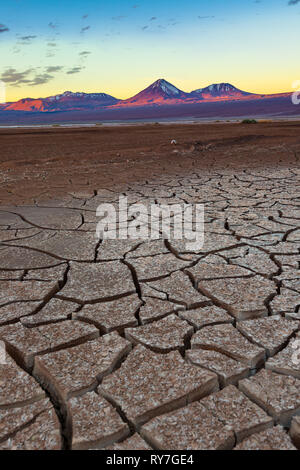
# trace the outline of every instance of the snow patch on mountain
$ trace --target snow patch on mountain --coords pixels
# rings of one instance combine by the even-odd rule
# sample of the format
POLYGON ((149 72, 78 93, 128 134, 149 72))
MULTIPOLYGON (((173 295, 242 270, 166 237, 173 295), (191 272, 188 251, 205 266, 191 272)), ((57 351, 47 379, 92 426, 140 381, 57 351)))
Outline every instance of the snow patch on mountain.
POLYGON ((213 97, 232 96, 245 96, 251 94, 238 89, 229 83, 221 83, 217 84, 213 84, 206 87, 195 90, 190 94, 206 95, 209 94, 213 97))
POLYGON ((155 88, 159 88, 165 93, 169 95, 180 95, 182 92, 180 90, 170 83, 163 79, 159 79, 152 85, 154 89, 155 88))

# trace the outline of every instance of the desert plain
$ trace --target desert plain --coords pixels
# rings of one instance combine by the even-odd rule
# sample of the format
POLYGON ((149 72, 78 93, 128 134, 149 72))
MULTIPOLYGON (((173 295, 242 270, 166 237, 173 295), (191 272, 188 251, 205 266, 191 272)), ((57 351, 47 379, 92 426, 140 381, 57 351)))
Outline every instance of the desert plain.
POLYGON ((297 450, 300 446, 300 121, 270 121, 251 124, 231 123, 147 124, 114 126, 98 125, 87 127, 8 128, 0 130, 0 399, 0 450, 112 449, 117 450, 297 450), (188 251, 182 240, 98 240, 95 236, 97 222, 96 209, 101 204, 117 204, 120 195, 127 196, 130 204, 203 204, 205 209, 204 244, 200 250, 188 251))

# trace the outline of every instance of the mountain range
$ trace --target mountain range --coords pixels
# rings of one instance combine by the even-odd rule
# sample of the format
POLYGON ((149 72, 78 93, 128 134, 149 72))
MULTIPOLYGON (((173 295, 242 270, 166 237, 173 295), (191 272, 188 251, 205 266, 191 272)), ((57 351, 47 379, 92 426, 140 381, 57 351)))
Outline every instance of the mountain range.
POLYGON ((188 93, 179 89, 164 79, 159 79, 142 91, 129 99, 121 100, 105 93, 87 93, 79 92, 75 93, 67 91, 62 94, 49 97, 36 99, 32 98, 27 98, 14 102, 0 104, 0 111, 10 111, 42 113, 107 110, 144 107, 144 108, 164 106, 194 104, 217 102, 261 100, 268 99, 289 97, 292 93, 282 93, 269 95, 263 94, 255 94, 243 91, 228 83, 213 84, 207 87, 198 89, 188 93))

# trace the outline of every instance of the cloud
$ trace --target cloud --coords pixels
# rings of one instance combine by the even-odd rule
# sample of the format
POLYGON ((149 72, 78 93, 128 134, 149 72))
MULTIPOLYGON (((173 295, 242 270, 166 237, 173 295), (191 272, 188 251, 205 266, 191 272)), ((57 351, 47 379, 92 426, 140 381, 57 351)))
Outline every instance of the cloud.
POLYGON ((92 53, 89 51, 83 51, 79 53, 79 56, 84 57, 86 57, 90 54, 92 53))
POLYGON ((296 5, 296 4, 300 3, 300 0, 290 0, 288 4, 290 6, 296 5))
POLYGON ((84 19, 88 18, 88 14, 86 14, 82 16, 82 19, 84 19))
POLYGON ((86 26, 82 28, 81 29, 81 33, 83 33, 91 28, 90 26, 86 26))
MULTIPOLYGON (((63 72, 65 69, 65 67, 60 65, 54 65, 43 68, 29 68, 25 70, 21 71, 11 67, 6 70, 0 75, 0 79, 6 83, 12 86, 19 87, 20 85, 25 86, 36 86, 43 85, 49 82, 55 78, 55 74, 59 72, 63 72)), ((85 67, 79 66, 74 66, 66 71, 66 74, 69 75, 80 73, 85 67)))
POLYGON ((149 20, 149 24, 147 25, 141 26, 142 31, 146 31, 150 33, 156 34, 160 34, 164 33, 167 29, 174 26, 178 24, 175 19, 171 18, 173 19, 168 20, 169 22, 164 25, 162 24, 158 24, 156 20, 158 20, 158 17, 151 17, 149 20))
POLYGON ((35 69, 30 68, 23 71, 19 71, 12 67, 4 71, 0 78, 6 83, 11 85, 17 87, 21 85, 34 86, 41 85, 47 83, 55 77, 49 73, 49 69, 48 71, 40 72, 35 69))
POLYGON ((35 86, 45 84, 47 83, 54 78, 54 76, 47 73, 42 73, 44 74, 39 74, 34 77, 31 81, 30 84, 31 86, 35 86))
POLYGON ((46 68, 46 72, 49 73, 53 73, 57 72, 62 71, 64 67, 62 66, 50 66, 46 68))
POLYGON ((76 66, 67 71, 67 73, 68 75, 80 73, 84 68, 85 67, 76 66))
POLYGON ((15 68, 10 68, 3 72, 1 76, 1 80, 2 80, 6 83, 18 86, 19 84, 24 83, 25 79, 27 82, 28 78, 28 74, 29 75, 32 73, 32 69, 28 69, 22 72, 17 71, 15 68))
POLYGON ((6 26, 2 24, 0 24, 0 33, 8 32, 9 30, 10 29, 6 26))
POLYGON ((30 45, 32 40, 36 39, 38 37, 35 35, 30 35, 26 36, 20 37, 17 43, 19 45, 30 45))
POLYGON ((48 25, 51 29, 55 29, 59 26, 58 25, 52 22, 51 21, 48 25))
POLYGON ((57 45, 57 43, 50 42, 46 44, 48 45, 46 46, 51 47, 56 47, 57 45))
POLYGON ((21 40, 25 41, 29 41, 38 37, 35 35, 27 35, 29 36, 24 36, 20 38, 21 40))

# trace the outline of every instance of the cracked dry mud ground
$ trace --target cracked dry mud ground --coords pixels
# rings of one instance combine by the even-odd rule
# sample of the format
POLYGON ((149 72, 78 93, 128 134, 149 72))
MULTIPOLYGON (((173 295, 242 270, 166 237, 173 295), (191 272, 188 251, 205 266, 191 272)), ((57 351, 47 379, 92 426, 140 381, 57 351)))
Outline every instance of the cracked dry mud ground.
MULTIPOLYGON (((85 192, 61 195, 59 199, 46 203, 43 194, 27 205, 2 205, 0 212, 0 339, 6 346, 6 364, 0 365, 0 449, 108 449, 121 450, 174 449, 178 450, 215 449, 300 449, 300 362, 295 362, 293 343, 300 337, 300 168, 296 159, 285 166, 246 168, 236 165, 234 173, 230 168, 189 169, 184 175, 180 171, 113 187, 96 187, 85 192), (117 202, 120 193, 128 196, 130 203, 205 203, 205 245, 199 252, 187 252, 184 243, 172 240, 144 241, 96 241, 94 233, 97 220, 95 210, 100 203, 117 202)), ((267 151, 282 154, 287 150, 275 147, 267 151)), ((299 146, 289 153, 298 155, 299 146)), ((267 150, 255 148, 256 154, 267 150)))

